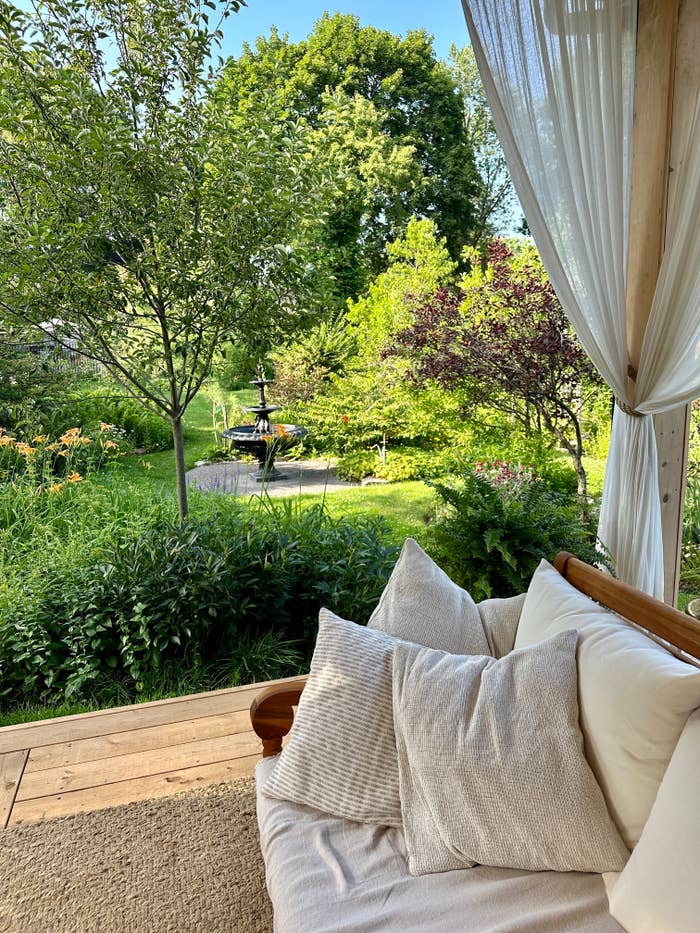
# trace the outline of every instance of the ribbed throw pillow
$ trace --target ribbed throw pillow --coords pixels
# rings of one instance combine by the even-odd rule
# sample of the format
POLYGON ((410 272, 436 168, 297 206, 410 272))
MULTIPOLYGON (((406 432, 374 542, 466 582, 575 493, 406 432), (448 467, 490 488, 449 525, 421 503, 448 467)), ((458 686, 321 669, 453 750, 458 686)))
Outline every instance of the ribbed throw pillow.
POLYGON ((341 619, 323 608, 319 617, 319 630, 308 679, 301 697, 290 739, 263 790, 265 795, 307 805, 331 814, 360 822, 401 826, 398 771, 392 712, 391 661, 396 640, 389 635, 341 619))
POLYGON ((630 850, 638 842, 681 732, 691 712, 700 706, 700 670, 680 660, 612 613, 601 607, 572 586, 547 561, 542 561, 534 575, 527 593, 516 637, 516 649, 539 642, 561 631, 574 628, 579 632, 578 667, 580 718, 587 758, 604 794, 611 814, 630 850))
POLYGON ((604 798, 586 761, 578 721, 576 662, 576 632, 570 630, 528 649, 512 652, 501 660, 485 657, 462 657, 403 643, 395 645, 393 661, 393 706, 399 764, 401 804, 410 872, 420 874, 485 865, 536 871, 543 870, 595 872, 616 871, 624 866, 628 853, 606 809, 604 798))

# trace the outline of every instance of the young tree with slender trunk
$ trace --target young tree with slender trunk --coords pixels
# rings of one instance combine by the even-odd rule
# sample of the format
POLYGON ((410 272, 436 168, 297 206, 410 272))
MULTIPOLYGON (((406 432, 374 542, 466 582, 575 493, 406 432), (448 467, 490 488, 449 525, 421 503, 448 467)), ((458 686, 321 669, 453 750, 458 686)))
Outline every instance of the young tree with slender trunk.
POLYGON ((223 339, 244 339, 262 330, 271 337, 288 334, 310 316, 325 285, 318 261, 325 185, 312 154, 308 130, 283 111, 273 95, 263 95, 242 114, 220 104, 212 93, 220 69, 212 62, 221 38, 221 21, 240 6, 239 0, 106 0, 38 0, 29 14, 3 1, 0 6, 0 308, 5 316, 43 329, 49 320, 57 342, 78 339, 82 354, 99 362, 135 397, 170 421, 174 441, 179 515, 187 513, 182 417, 207 377, 223 339))

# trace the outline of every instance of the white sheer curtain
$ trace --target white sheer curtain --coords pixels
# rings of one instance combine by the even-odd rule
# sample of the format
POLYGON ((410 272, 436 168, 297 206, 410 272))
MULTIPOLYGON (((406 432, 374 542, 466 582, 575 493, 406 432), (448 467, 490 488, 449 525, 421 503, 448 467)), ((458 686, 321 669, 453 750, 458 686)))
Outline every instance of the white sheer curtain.
POLYGON ((627 399, 628 365, 625 294, 633 109, 637 0, 463 0, 473 48, 513 180, 530 228, 556 292, 585 349, 618 399, 634 404, 634 416, 616 407, 598 536, 611 553, 619 577, 655 595, 663 597, 663 559, 656 445, 651 414, 688 401, 700 394, 700 161, 700 118, 696 112, 668 220, 666 248, 653 305, 643 343, 634 399, 627 399))

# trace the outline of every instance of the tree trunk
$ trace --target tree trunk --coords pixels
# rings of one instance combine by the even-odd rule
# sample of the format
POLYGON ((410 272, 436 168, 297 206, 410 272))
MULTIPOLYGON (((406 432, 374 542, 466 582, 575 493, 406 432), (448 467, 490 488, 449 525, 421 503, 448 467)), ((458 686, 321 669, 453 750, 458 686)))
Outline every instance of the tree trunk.
POLYGON ((563 431, 558 428, 556 424, 549 416, 547 412, 542 412, 543 417, 546 427, 559 441, 566 450, 572 461, 577 479, 577 495, 578 501, 581 506, 581 514, 584 521, 588 522, 591 518, 588 506, 587 476, 582 462, 583 452, 583 437, 578 419, 572 410, 560 403, 561 407, 565 410, 575 431, 576 440, 573 444, 563 431))
POLYGON ((183 522, 188 513, 188 506, 184 450, 183 430, 182 425, 181 416, 171 418, 171 423, 174 446, 174 451, 176 471, 176 482, 178 509, 180 522, 183 522))
POLYGON ((573 463, 577 478, 577 491, 579 502, 585 506, 588 500, 587 485, 587 478, 580 453, 575 451, 570 454, 573 463))

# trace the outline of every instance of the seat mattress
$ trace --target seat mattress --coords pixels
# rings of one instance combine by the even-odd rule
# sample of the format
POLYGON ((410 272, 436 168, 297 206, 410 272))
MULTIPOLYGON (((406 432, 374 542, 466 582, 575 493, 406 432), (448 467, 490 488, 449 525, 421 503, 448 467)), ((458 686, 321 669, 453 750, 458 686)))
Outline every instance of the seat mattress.
POLYGON ((258 819, 269 894, 273 903, 276 933, 504 933, 564 933, 583 930, 587 933, 621 933, 624 929, 610 916, 604 883, 600 875, 577 873, 533 872, 480 866, 470 869, 414 877, 408 873, 403 835, 401 829, 379 827, 331 817, 309 807, 265 797, 260 790, 276 761, 275 757, 261 760, 256 770, 258 819))

